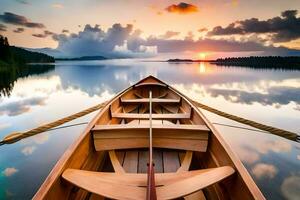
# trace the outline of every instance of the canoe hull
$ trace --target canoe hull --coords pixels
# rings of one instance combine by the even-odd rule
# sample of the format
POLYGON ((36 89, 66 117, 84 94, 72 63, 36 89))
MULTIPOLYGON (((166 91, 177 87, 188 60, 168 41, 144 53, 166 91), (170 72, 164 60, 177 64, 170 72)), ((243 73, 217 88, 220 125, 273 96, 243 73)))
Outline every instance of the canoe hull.
MULTIPOLYGON (((164 90, 168 90, 171 94, 175 94, 179 96, 184 109, 188 107, 192 108, 191 119, 201 124, 205 124, 209 128, 211 132, 209 136, 208 143, 205 150, 194 152, 193 165, 198 168, 211 168, 225 166, 232 166, 237 172, 228 178, 218 183, 208 187, 203 190, 208 199, 265 199, 263 195, 241 162, 221 136, 220 134, 199 109, 192 104, 190 99, 171 87, 154 77, 150 76, 141 81, 118 94, 115 98, 108 102, 106 106, 101 110, 89 124, 82 134, 66 151, 54 167, 36 194, 33 199, 84 199, 91 194, 82 189, 77 188, 61 178, 62 173, 68 168, 76 169, 80 169, 92 171, 98 171, 102 169, 107 158, 108 154, 105 148, 100 151, 96 151, 94 143, 94 139, 91 130, 97 124, 105 123, 111 116, 111 110, 118 109, 122 100, 119 98, 126 96, 129 91, 133 90, 140 84, 148 84, 146 87, 151 87, 149 83, 157 81, 162 87, 167 86, 164 90)), ((115 122, 111 121, 109 123, 120 123, 120 119, 114 118, 115 122)), ((125 109, 131 109, 130 105, 125 109)), ((182 118, 182 123, 186 120, 182 118)), ((157 96, 162 95, 157 93, 157 96)))

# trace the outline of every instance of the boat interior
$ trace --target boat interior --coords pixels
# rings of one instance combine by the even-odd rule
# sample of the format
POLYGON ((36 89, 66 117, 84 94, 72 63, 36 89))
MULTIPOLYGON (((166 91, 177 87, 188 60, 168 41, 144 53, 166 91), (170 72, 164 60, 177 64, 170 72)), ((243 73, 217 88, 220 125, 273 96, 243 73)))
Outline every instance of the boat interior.
MULTIPOLYGON (((238 192, 242 186, 246 187, 230 158, 203 118, 188 101, 185 97, 179 94, 167 85, 153 77, 148 77, 121 93, 102 110, 87 135, 76 150, 75 154, 64 168, 62 175, 65 188, 69 188, 67 198, 71 199, 148 199, 147 194, 149 162, 149 156, 151 156, 154 168, 155 186, 155 199, 237 199, 243 192, 238 192), (152 132, 151 155, 149 153, 149 131, 151 125, 152 132)), ((250 195, 250 191, 244 188, 244 194, 250 195)))

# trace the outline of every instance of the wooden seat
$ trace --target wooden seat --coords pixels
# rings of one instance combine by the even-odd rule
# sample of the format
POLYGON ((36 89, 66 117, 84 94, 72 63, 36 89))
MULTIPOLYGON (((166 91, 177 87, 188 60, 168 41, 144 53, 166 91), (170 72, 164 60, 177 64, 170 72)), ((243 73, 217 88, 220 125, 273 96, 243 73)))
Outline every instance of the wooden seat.
MULTIPOLYGON (((158 152, 157 150, 154 150, 154 157, 155 171, 158 173, 173 171, 174 167, 178 164, 178 160, 176 160, 176 157, 178 158, 182 158, 180 162, 181 166, 177 169, 176 173, 180 173, 182 172, 189 171, 190 165, 192 160, 193 152, 191 151, 186 151, 185 155, 183 156, 179 156, 184 154, 182 153, 176 156, 176 155, 176 151, 169 152, 173 154, 166 154, 165 153, 163 157, 160 157, 156 156, 160 154, 162 156, 162 152, 158 152), (169 156, 173 157, 168 159, 167 157, 171 157, 169 156)), ((126 172, 125 171, 121 163, 128 162, 126 162, 125 151, 118 151, 118 157, 116 154, 115 150, 110 150, 109 153, 110 159, 112 163, 115 173, 120 173, 124 174, 126 172)), ((140 173, 140 172, 144 172, 144 174, 147 170, 147 169, 145 161, 149 159, 148 157, 148 153, 146 150, 145 153, 138 152, 139 156, 138 155, 139 158, 141 153, 142 155, 142 162, 140 158, 137 164, 136 162, 136 168, 135 172, 140 173), (137 166, 139 166, 139 170, 137 170, 137 166)), ((186 200, 206 200, 206 198, 202 190, 200 190, 183 198, 186 200)), ((131 162, 135 162, 134 161, 130 155, 130 158, 131 162)))
MULTIPOLYGON (((152 119, 190 119, 190 113, 179 113, 177 114, 152 114, 152 119)), ((114 113, 114 112, 110 115, 114 118, 131 119, 149 119, 149 114, 144 114, 126 113, 114 113)))
MULTIPOLYGON (((61 177, 73 184, 90 192, 113 199, 145 199, 146 195, 147 174, 121 174, 101 172, 94 172, 82 170, 70 169, 66 169, 61 177)), ((222 167, 214 168, 177 173, 165 173, 155 174, 157 197, 159 199, 172 199, 182 197, 204 188, 220 181, 233 174, 235 170, 229 166, 224 166, 222 167)))
MULTIPOLYGON (((166 104, 175 103, 179 103, 180 101, 180 99, 175 99, 159 98, 152 98, 152 103, 168 103, 166 104)), ((121 98, 121 102, 124 103, 149 103, 149 98, 145 98, 133 99, 127 99, 121 98)))
MULTIPOLYGON (((153 147, 179 149, 205 152, 207 148, 209 131, 211 131, 204 125, 165 125, 153 124, 152 128, 153 132, 153 147)), ((117 149, 140 148, 147 147, 148 145, 149 138, 148 134, 149 126, 146 122, 142 124, 133 125, 129 124, 119 125, 97 125, 92 129, 95 149, 98 151, 107 150, 117 149)))

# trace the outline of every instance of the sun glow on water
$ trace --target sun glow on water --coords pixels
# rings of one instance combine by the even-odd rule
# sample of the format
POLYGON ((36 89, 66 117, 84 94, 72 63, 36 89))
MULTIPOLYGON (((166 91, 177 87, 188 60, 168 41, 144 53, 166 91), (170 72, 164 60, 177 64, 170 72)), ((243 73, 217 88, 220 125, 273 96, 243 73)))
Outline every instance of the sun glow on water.
POLYGON ((205 63, 201 62, 199 65, 199 73, 201 74, 205 74, 206 70, 206 68, 205 63))

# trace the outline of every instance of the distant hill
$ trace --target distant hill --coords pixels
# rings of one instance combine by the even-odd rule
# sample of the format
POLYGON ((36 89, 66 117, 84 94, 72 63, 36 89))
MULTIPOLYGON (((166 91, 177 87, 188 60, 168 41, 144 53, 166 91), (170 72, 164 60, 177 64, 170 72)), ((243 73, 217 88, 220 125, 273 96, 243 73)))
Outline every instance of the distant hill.
POLYGON ((101 56, 82 56, 84 57, 72 58, 57 58, 54 60, 69 61, 79 61, 94 60, 104 60, 108 58, 101 56))
POLYGON ((27 50, 33 52, 43 53, 44 54, 49 55, 55 58, 61 58, 63 54, 62 52, 56 49, 50 48, 24 48, 27 50))
POLYGON ((45 54, 34 52, 29 51, 22 48, 11 46, 10 46, 7 38, 0 35, 0 67, 6 66, 19 65, 29 63, 50 63, 55 62, 54 58, 45 54))

